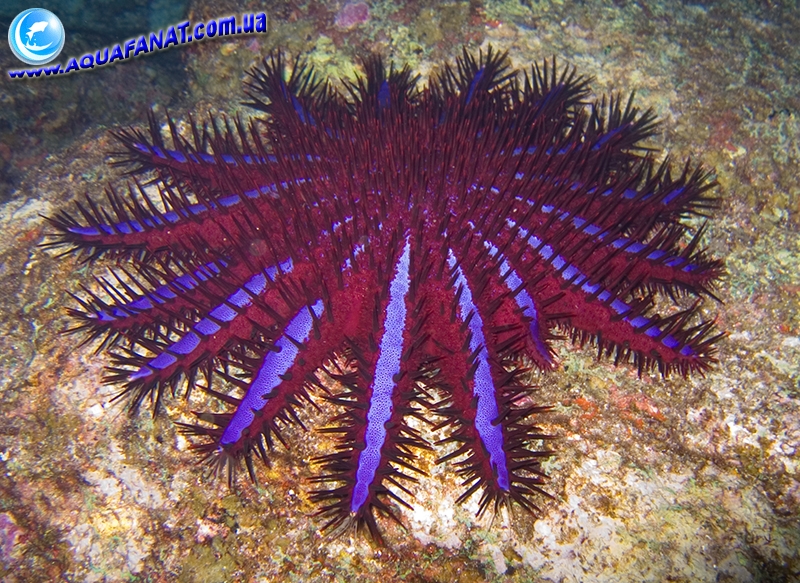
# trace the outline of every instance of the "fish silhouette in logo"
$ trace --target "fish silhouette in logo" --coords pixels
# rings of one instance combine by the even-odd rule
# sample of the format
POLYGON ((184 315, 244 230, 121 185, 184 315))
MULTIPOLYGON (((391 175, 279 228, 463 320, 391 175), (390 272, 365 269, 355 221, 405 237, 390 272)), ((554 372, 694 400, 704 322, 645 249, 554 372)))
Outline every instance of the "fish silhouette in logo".
POLYGON ((30 28, 26 34, 27 38, 26 47, 30 49, 39 49, 39 50, 47 48, 53 44, 49 43, 43 46, 39 46, 35 44, 31 44, 34 34, 38 32, 42 32, 46 29, 48 25, 48 21, 40 21, 32 24, 30 28))

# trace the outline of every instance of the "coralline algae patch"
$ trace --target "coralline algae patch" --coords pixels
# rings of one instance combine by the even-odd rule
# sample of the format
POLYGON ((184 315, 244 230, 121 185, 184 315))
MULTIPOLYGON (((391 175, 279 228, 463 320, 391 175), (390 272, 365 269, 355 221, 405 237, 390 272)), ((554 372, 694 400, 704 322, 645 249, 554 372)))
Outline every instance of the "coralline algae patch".
MULTIPOLYGON (((709 524, 692 510, 699 493, 708 496, 707 502, 714 502, 725 490, 710 487, 705 492, 694 486, 695 476, 665 473, 653 476, 646 471, 625 467, 618 453, 608 450, 598 450, 589 455, 572 475, 561 505, 548 518, 537 522, 532 541, 519 543, 513 548, 522 558, 522 563, 534 569, 542 580, 557 582, 586 581, 586 571, 616 573, 624 580, 636 572, 642 580, 662 581, 670 579, 692 581, 712 581, 721 576, 741 581, 749 573, 740 563, 740 557, 735 548, 707 550, 696 543, 709 533, 709 524), (658 560, 653 560, 653 548, 658 548, 664 540, 669 541, 669 552, 658 560), (631 516, 640 516, 639 522, 630 521, 631 516)), ((723 511, 736 511, 741 521, 752 519, 751 513, 764 515, 768 508, 737 508, 733 506, 723 511)))
MULTIPOLYGON (((52 477, 39 486, 41 494, 51 500, 59 500, 60 510, 47 517, 48 527, 61 533, 62 540, 69 548, 73 572, 85 571, 81 580, 91 582, 120 580, 144 569, 144 560, 152 555, 157 538, 152 533, 154 515, 165 514, 168 508, 169 486, 147 475, 147 468, 139 466, 135 460, 141 456, 138 440, 127 442, 125 432, 120 437, 118 423, 103 417, 109 412, 105 405, 113 393, 105 390, 97 391, 90 372, 100 373, 98 368, 89 365, 87 378, 75 378, 65 384, 65 402, 55 408, 58 416, 73 421, 60 427, 73 429, 75 434, 51 436, 60 441, 69 454, 64 465, 44 468, 52 477), (61 471, 80 475, 59 485, 61 471)), ((74 369, 64 371, 64 380, 72 376, 74 369)))
POLYGON ((369 6, 364 2, 348 2, 336 13, 334 21, 336 26, 345 29, 350 29, 369 20, 370 16, 369 6))
POLYGON ((0 562, 4 564, 11 563, 14 558, 13 554, 19 538, 24 535, 24 531, 18 527, 12 515, 5 513, 0 513, 0 562))

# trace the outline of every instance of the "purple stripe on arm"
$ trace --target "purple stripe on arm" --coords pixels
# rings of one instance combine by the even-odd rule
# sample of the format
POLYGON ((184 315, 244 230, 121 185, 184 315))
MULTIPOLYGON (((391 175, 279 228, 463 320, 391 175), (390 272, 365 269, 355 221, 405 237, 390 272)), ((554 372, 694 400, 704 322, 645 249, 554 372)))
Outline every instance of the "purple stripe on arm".
MULTIPOLYGON (((101 310, 92 315, 99 320, 108 322, 128 317, 132 315, 152 309, 157 304, 162 304, 169 300, 175 299, 179 296, 169 288, 173 287, 180 293, 184 293, 197 287, 198 281, 203 282, 220 273, 220 268, 214 263, 209 263, 190 274, 181 275, 168 284, 163 285, 143 296, 127 303, 118 305, 112 308, 110 313, 101 310)), ((224 261, 219 262, 223 267, 226 265, 224 261)))
POLYGON ((293 366, 300 350, 289 337, 298 342, 307 342, 313 324, 312 309, 315 316, 319 317, 324 310, 322 300, 318 300, 312 307, 305 306, 294 316, 285 329, 283 334, 275 343, 274 348, 265 355, 257 374, 250 384, 245 396, 225 429, 220 442, 221 446, 228 445, 240 439, 243 433, 254 421, 256 412, 264 408, 273 390, 284 381, 280 378, 293 366))
MULTIPOLYGON (((161 370, 175 363, 177 359, 174 355, 185 356, 197 349, 201 342, 201 336, 208 337, 218 332, 222 328, 215 322, 231 322, 240 314, 228 304, 241 309, 252 304, 251 296, 263 294, 267 287, 267 276, 272 281, 279 267, 266 268, 265 273, 257 273, 248 280, 244 286, 229 296, 226 301, 210 311, 208 317, 202 319, 188 332, 164 351, 128 377, 130 381, 136 380, 152 374, 153 369, 161 370)), ((208 280, 212 274, 219 274, 221 269, 212 262, 194 272, 195 277, 202 282, 208 280)), ((187 274, 176 279, 187 289, 192 289, 198 285, 197 281, 187 274)), ((282 272, 290 272, 293 267, 290 259, 280 265, 282 272)), ((98 312, 98 319, 104 320, 106 312, 98 312)), ((126 305, 133 305, 148 298, 141 299, 126 305)), ((111 317, 105 320, 112 321, 116 318, 111 317)))
POLYGON ((372 385, 372 394, 367 415, 367 426, 365 434, 365 447, 359 454, 356 475, 356 480, 351 501, 351 512, 357 512, 369 498, 369 489, 381 460, 381 450, 385 442, 387 433, 385 426, 392 414, 392 394, 395 387, 394 376, 400 372, 401 359, 407 311, 405 301, 410 285, 409 273, 410 245, 406 239, 404 250, 396 265, 396 273, 390 285, 390 297, 386 308, 383 335, 380 342, 379 353, 372 385))
MULTIPOLYGON (((567 263, 561 255, 555 255, 550 245, 543 245, 543 241, 537 237, 529 234, 527 230, 519 227, 518 236, 526 240, 528 245, 537 252, 543 259, 551 261, 554 268, 562 270, 560 276, 565 281, 574 280, 572 285, 580 285, 580 289, 587 294, 595 295, 600 302, 609 303, 611 309, 620 315, 627 313, 630 309, 629 305, 623 301, 618 299, 611 300, 612 296, 611 292, 603 288, 598 284, 591 284, 588 277, 575 266, 567 263)), ((648 337, 657 338, 662 334, 662 330, 646 317, 639 316, 632 318, 625 317, 624 321, 628 323, 638 331, 643 331, 648 337)), ((675 350, 682 344, 673 335, 668 334, 659 342, 668 348, 675 350)), ((680 351, 681 355, 688 356, 694 355, 694 350, 688 345, 684 344, 680 351)), ((510 219, 506 219, 508 225, 514 227, 515 223, 510 219)))
POLYGON ((475 420, 475 427, 484 446, 489 454, 491 466, 495 469, 497 476, 497 485, 507 492, 510 487, 509 474, 503 444, 504 440, 501 425, 493 423, 499 415, 496 397, 496 392, 491 373, 483 328, 483 321, 473 300, 472 294, 465 276, 453 252, 449 249, 448 262, 451 269, 455 268, 456 280, 456 289, 461 288, 462 292, 459 301, 459 316, 462 321, 466 321, 472 313, 468 326, 471 333, 470 351, 477 354, 478 365, 473 380, 473 394, 477 399, 477 408, 475 420))
POLYGON ((205 336, 210 336, 216 333, 221 329, 219 325, 207 318, 204 318, 195 325, 194 329, 200 333, 205 336))
MULTIPOLYGON (((550 352, 546 344, 539 335, 539 326, 538 313, 533 299, 525 288, 523 287, 514 297, 517 304, 522 311, 524 315, 530 319, 530 323, 529 327, 533 341, 539 354, 546 362, 551 363, 553 362, 550 352)), ((509 291, 514 292, 520 288, 524 283, 517 273, 510 265, 504 256, 501 253, 499 258, 502 262, 500 265, 500 275, 505 278, 505 284, 509 291)), ((494 258, 498 253, 498 249, 491 243, 487 240, 484 244, 489 251, 489 254, 494 258)))
MULTIPOLYGON (((584 218, 559 209, 551 205, 543 205, 540 210, 547 214, 555 212, 559 216, 559 220, 563 221, 571 217, 571 222, 579 231, 592 236, 597 236, 598 240, 604 241, 606 236, 601 227, 590 223, 584 218)), ((656 249, 647 255, 646 260, 659 261, 670 267, 677 267, 686 263, 681 271, 690 272, 698 270, 699 266, 687 262, 686 258, 678 256, 672 257, 666 257, 666 251, 656 249)), ((624 252, 633 255, 640 253, 646 247, 645 243, 634 241, 625 237, 620 237, 609 243, 614 248, 622 248, 624 252)), ((536 202, 532 199, 524 199, 529 206, 534 206, 536 202)), ((516 179, 524 178, 524 174, 517 172, 516 179)), ((625 198, 631 198, 637 194, 634 190, 632 195, 625 198)), ((496 194, 500 191, 493 187, 492 189, 496 194)), ((518 196, 517 200, 524 200, 518 196)), ((668 201, 664 201, 666 205, 668 201)))
POLYGON ((177 354, 185 355, 190 353, 198 347, 200 343, 200 338, 195 332, 191 331, 184 335, 181 339, 170 347, 170 351, 177 354))

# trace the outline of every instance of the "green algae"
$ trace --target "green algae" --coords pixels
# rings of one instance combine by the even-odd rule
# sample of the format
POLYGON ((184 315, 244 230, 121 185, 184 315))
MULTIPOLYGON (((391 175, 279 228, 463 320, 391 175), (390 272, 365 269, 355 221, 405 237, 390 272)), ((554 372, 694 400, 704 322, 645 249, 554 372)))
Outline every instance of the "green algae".
POLYGON ((192 546, 188 556, 183 563, 181 572, 176 581, 182 583, 226 583, 230 581, 238 566, 234 555, 229 552, 218 537, 214 537, 209 544, 200 544, 192 546))

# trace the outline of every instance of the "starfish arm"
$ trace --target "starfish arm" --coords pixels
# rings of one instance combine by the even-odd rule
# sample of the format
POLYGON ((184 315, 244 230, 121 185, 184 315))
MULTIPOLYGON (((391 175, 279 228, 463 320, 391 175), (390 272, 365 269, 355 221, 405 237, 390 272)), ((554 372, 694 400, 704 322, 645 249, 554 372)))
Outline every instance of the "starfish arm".
POLYGON ((441 443, 452 443, 455 447, 439 461, 455 460, 465 489, 458 501, 463 501, 480 491, 479 514, 515 500, 528 510, 537 510, 529 498, 532 493, 540 491, 545 477, 539 464, 550 452, 537 449, 535 443, 548 437, 530 423, 530 418, 545 409, 537 406, 522 408, 519 404, 531 391, 519 381, 524 370, 504 360, 505 349, 499 348, 499 339, 486 325, 497 312, 484 272, 476 267, 468 243, 456 252, 448 251, 448 269, 443 280, 430 280, 427 291, 433 304, 442 308, 433 312, 430 329, 432 342, 442 354, 436 364, 438 373, 434 381, 446 396, 437 406, 437 412, 445 418, 440 427, 451 427, 451 432, 441 443))
POLYGON ((332 420, 333 425, 324 431, 340 435, 335 452, 318 458, 323 473, 315 478, 315 482, 327 486, 312 493, 312 499, 322 505, 319 514, 329 519, 323 529, 340 532, 350 527, 368 532, 376 540, 381 539, 375 518, 376 512, 398 520, 387 503, 387 497, 409 506, 395 490, 410 494, 403 481, 416 481, 411 472, 421 473, 415 466, 414 449, 430 448, 420 434, 406 422, 411 417, 423 419, 417 406, 425 403, 425 382, 427 357, 420 347, 424 339, 420 332, 424 319, 421 300, 414 292, 420 261, 418 251, 412 254, 410 240, 398 236, 392 238, 384 271, 390 279, 386 282, 374 281, 374 301, 365 303, 361 314, 363 333, 347 342, 355 371, 333 376, 345 385, 346 390, 330 398, 334 403, 345 407, 345 411, 332 420))

